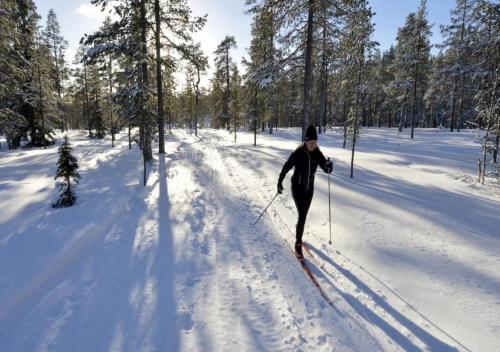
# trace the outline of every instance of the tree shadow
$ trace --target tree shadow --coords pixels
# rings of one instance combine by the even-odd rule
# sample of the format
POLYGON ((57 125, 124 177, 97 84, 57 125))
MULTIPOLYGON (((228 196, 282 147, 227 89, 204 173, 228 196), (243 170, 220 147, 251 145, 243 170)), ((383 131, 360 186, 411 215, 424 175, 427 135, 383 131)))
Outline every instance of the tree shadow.
MULTIPOLYGON (((355 285, 358 289, 371 298, 374 302, 428 346, 431 351, 458 351, 456 348, 449 345, 432 335, 410 320, 384 300, 384 298, 379 295, 369 287, 350 271, 337 263, 312 245, 308 243, 308 247, 324 261, 329 264, 355 285)), ((344 297, 349 304, 363 317, 381 328, 385 332, 406 351, 421 351, 403 335, 369 308, 365 306, 355 297, 338 289, 325 275, 321 270, 315 268, 315 274, 324 279, 340 294, 344 297)), ((417 311, 419 315, 430 321, 417 311)))
POLYGON ((338 182, 336 186, 358 191, 364 195, 372 197, 378 201, 392 205, 397 204, 402 208, 409 212, 428 219, 437 224, 445 223, 448 227, 456 229, 455 236, 461 236, 463 240, 472 241, 472 237, 464 235, 468 232, 488 241, 500 239, 498 228, 500 221, 500 214, 498 210, 499 203, 483 197, 464 193, 453 192, 436 186, 425 186, 409 182, 401 178, 393 177, 357 166, 358 171, 356 179, 351 179, 346 176, 342 176, 342 170, 347 170, 348 166, 344 163, 338 162, 340 172, 336 174, 338 182))
POLYGON ((160 154, 159 159, 159 191, 158 208, 159 242, 156 250, 155 259, 152 265, 153 274, 158 278, 158 303, 157 307, 158 313, 157 323, 155 326, 155 339, 160 343, 156 344, 161 350, 168 350, 172 351, 179 350, 179 341, 177 329, 176 304, 176 299, 174 291, 175 279, 175 257, 173 235, 172 227, 170 218, 172 210, 170 208, 165 158, 165 154, 160 154))

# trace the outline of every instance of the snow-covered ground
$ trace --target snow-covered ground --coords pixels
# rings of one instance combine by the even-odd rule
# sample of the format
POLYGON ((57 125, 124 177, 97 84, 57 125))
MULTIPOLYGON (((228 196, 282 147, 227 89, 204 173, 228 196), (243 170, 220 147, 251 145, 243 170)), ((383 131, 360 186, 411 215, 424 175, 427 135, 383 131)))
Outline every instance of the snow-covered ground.
POLYGON ((0 351, 454 351, 499 351, 500 339, 500 195, 497 188, 474 183, 480 146, 473 134, 417 129, 415 140, 388 129, 363 129, 356 157, 355 179, 349 179, 350 152, 341 148, 341 136, 331 131, 318 139, 323 153, 335 161, 331 184, 334 244, 328 245, 328 177, 322 173, 316 176, 315 194, 303 237, 316 257, 308 264, 334 305, 329 306, 289 251, 296 216, 287 175, 285 194, 277 198, 257 226, 253 222, 275 194, 279 170, 301 136, 298 129, 284 129, 272 135, 258 134, 258 147, 253 147, 252 133, 238 133, 238 143, 225 131, 201 130, 198 137, 178 129, 166 137, 166 155, 155 155, 146 187, 142 186, 142 159, 136 145, 129 151, 125 132, 118 137, 117 146, 112 150, 109 140, 88 140, 83 132, 74 131, 69 134, 82 174, 76 206, 65 209, 51 209, 58 145, 43 149, 7 151, 0 150, 0 351))

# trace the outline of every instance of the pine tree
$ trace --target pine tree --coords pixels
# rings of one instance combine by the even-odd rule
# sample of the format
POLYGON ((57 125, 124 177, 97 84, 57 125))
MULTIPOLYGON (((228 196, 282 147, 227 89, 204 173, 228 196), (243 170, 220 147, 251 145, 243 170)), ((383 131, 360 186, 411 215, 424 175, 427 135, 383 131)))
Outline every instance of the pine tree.
POLYGON ((23 115, 16 111, 12 97, 27 78, 26 71, 22 69, 22 61, 18 58, 23 58, 15 44, 21 42, 21 34, 16 25, 16 6, 13 0, 0 1, 0 32, 2 36, 0 39, 0 57, 3 57, 0 61, 0 134, 4 134, 7 138, 8 148, 15 148, 19 146, 19 142, 21 135, 21 128, 27 124, 27 122, 23 115))
POLYGON ((208 57, 204 55, 201 49, 201 44, 197 43, 189 48, 187 55, 189 61, 195 77, 193 81, 194 85, 195 97, 195 120, 194 122, 195 134, 197 137, 199 119, 200 107, 199 99, 200 97, 200 88, 201 74, 205 72, 208 67, 208 57))
POLYGON ((273 0, 264 0, 260 2, 256 1, 246 1, 250 7, 248 13, 253 14, 253 21, 251 30, 252 36, 249 50, 250 62, 243 62, 247 67, 247 74, 246 78, 251 87, 257 91, 260 119, 263 125, 267 124, 269 128, 269 133, 273 133, 273 125, 277 128, 278 112, 280 100, 280 87, 283 82, 283 66, 281 63, 281 54, 277 44, 278 38, 278 31, 282 22, 279 17, 278 13, 279 9, 279 1, 273 0))
MULTIPOLYGON (((231 75, 232 59, 230 55, 230 49, 236 48, 237 44, 233 36, 226 36, 214 52, 215 56, 215 67, 219 74, 223 71, 225 82, 224 94, 224 98, 221 115, 222 120, 228 130, 230 129, 230 117, 229 113, 230 95, 230 79, 231 75)), ((218 79, 223 78, 219 76, 218 79)))
POLYGON ((195 80, 194 76, 195 74, 193 70, 188 69, 185 73, 185 78, 186 80, 183 91, 179 95, 181 112, 180 116, 181 120, 183 126, 189 128, 191 134, 192 132, 195 118, 194 99, 195 94, 194 91, 195 80))
POLYGON ((400 83, 404 97, 402 101, 410 101, 410 95, 412 102, 412 112, 410 117, 411 135, 413 139, 418 103, 418 96, 423 97, 423 93, 418 94, 419 82, 422 86, 426 79, 428 68, 430 53, 430 44, 428 39, 431 34, 430 27, 426 18, 427 14, 426 9, 426 0, 421 0, 420 6, 417 13, 411 13, 408 15, 404 26, 399 29, 397 37, 396 54, 395 66, 398 73, 398 79, 400 83))
POLYGON ((58 200, 53 205, 54 208, 68 207, 73 205, 76 201, 76 193, 73 185, 72 188, 72 182, 78 184, 81 177, 77 170, 78 170, 78 166, 76 158, 71 154, 72 148, 66 135, 64 138, 64 142, 59 149, 59 158, 57 164, 57 169, 55 179, 61 178, 63 183, 60 183, 59 188, 58 200))
POLYGON ((240 100, 241 92, 240 94, 241 88, 241 78, 236 64, 234 64, 232 69, 231 86, 231 94, 230 105, 229 110, 233 120, 234 141, 236 144, 236 135, 238 127, 241 123, 241 98, 240 100))
POLYGON ((451 24, 447 26, 442 26, 441 30, 444 41, 441 47, 446 50, 451 62, 447 68, 447 74, 453 77, 453 84, 451 92, 452 97, 451 108, 450 132, 457 126, 459 132, 462 125, 462 115, 464 108, 464 96, 467 91, 466 87, 468 84, 467 80, 471 73, 471 52, 470 48, 472 41, 471 31, 472 19, 472 15, 477 5, 478 0, 456 0, 456 6, 451 13, 451 24))
POLYGON ((60 26, 55 11, 50 8, 47 18, 46 28, 42 33, 45 44, 48 48, 51 54, 53 62, 53 72, 51 73, 58 99, 58 106, 57 117, 60 122, 61 131, 67 130, 67 118, 63 105, 63 91, 64 81, 68 75, 68 71, 64 56, 68 45, 68 43, 61 34, 60 26))
MULTIPOLYGON (((123 103, 131 118, 135 119, 139 126, 140 144, 143 156, 143 183, 146 184, 147 163, 153 159, 151 146, 153 130, 153 118, 154 114, 151 102, 152 88, 149 83, 149 67, 150 61, 148 51, 148 42, 150 25, 148 21, 147 0, 122 0, 113 3, 113 10, 118 17, 116 21, 107 26, 103 26, 100 30, 82 40, 88 48, 84 61, 90 62, 110 53, 123 57, 126 71, 126 86, 122 87, 118 95, 117 101, 123 103)), ((101 5, 104 9, 108 4, 108 0, 92 0, 92 4, 101 5)))
POLYGON ((167 127, 170 132, 172 127, 172 126, 176 108, 176 98, 175 93, 177 85, 173 75, 175 70, 175 66, 173 58, 167 55, 164 59, 164 63, 163 82, 164 88, 163 88, 165 108, 165 114, 167 121, 167 127))
POLYGON ((393 125, 394 120, 399 107, 397 101, 397 96, 396 91, 393 87, 392 84, 395 78, 393 69, 395 58, 395 50, 392 45, 389 50, 383 53, 382 58, 380 65, 380 75, 381 83, 383 87, 383 102, 382 107, 383 111, 382 115, 387 117, 387 124, 390 129, 393 125))
POLYGON ((40 41, 37 23, 40 17, 32 0, 9 1, 0 1, 0 27, 2 31, 2 37, 0 41, 0 109, 0 128, 6 135, 9 148, 16 148, 20 146, 21 137, 29 135, 30 139, 29 145, 36 146, 44 146, 51 142, 50 129, 50 121, 55 110, 51 110, 54 99, 52 83, 48 76, 52 69, 51 63, 47 61, 47 46, 40 41))
POLYGON ((104 138, 106 133, 105 120, 105 103, 106 99, 104 95, 104 76, 101 68, 96 64, 87 64, 88 84, 89 106, 90 110, 89 112, 91 119, 95 125, 96 134, 95 136, 100 139, 104 138))
POLYGON ((368 5, 367 0, 356 0, 349 3, 348 13, 344 30, 346 34, 342 39, 341 45, 347 64, 351 66, 350 68, 355 75, 350 74, 349 76, 357 77, 354 87, 354 98, 349 110, 349 123, 352 127, 353 135, 352 140, 351 163, 351 178, 353 178, 355 149, 360 120, 359 115, 361 109, 362 87, 364 74, 365 54, 376 44, 369 39, 374 29, 372 21, 373 13, 368 5))
POLYGON ((472 31, 474 44, 471 48, 471 52, 474 60, 473 77, 479 84, 475 97, 476 103, 476 110, 480 120, 486 126, 483 139, 482 168, 481 182, 484 183, 487 169, 489 165, 487 158, 488 154, 491 156, 491 163, 497 163, 498 145, 500 137, 500 55, 499 47, 500 29, 500 4, 495 4, 489 1, 483 0, 478 2, 472 15, 473 25, 472 31))
POLYGON ((424 98, 425 105, 428 112, 428 118, 429 120, 427 124, 430 127, 444 126, 446 122, 446 118, 450 113, 451 110, 449 106, 451 103, 449 97, 448 99, 450 89, 453 85, 453 80, 451 76, 447 74, 446 68, 448 65, 447 60, 449 59, 444 53, 440 53, 431 60, 432 66, 429 76, 428 88, 425 93, 424 98))
MULTIPOLYGON (((149 20, 154 23, 155 52, 157 101, 158 129, 159 135, 159 153, 165 153, 164 146, 164 99, 163 88, 164 84, 162 74, 162 66, 164 63, 161 53, 161 49, 166 47, 168 51, 173 50, 180 54, 184 58, 188 60, 192 57, 190 50, 192 48, 188 43, 192 42, 191 34, 202 29, 206 21, 206 16, 200 17, 193 17, 190 8, 184 0, 174 0, 166 1, 154 0, 153 15, 154 19, 149 20), (168 28, 168 31, 162 30, 162 26, 168 28)), ((195 134, 198 130, 195 126, 195 134)))
POLYGON ((86 126, 88 130, 88 137, 93 137, 93 123, 91 111, 89 92, 90 88, 89 81, 89 65, 84 60, 86 50, 84 45, 80 44, 73 63, 74 67, 72 71, 72 76, 74 80, 71 90, 76 101, 81 103, 81 114, 78 114, 80 120, 79 125, 86 126))
POLYGON ((29 95, 27 101, 35 106, 35 118, 30 122, 31 138, 31 145, 47 147, 46 145, 54 143, 54 139, 51 134, 56 125, 59 120, 59 112, 57 95, 55 87, 55 82, 52 78, 53 63, 50 56, 50 49, 42 40, 41 36, 37 35, 37 39, 35 43, 35 49, 33 53, 32 59, 34 79, 30 88, 27 92, 29 95))

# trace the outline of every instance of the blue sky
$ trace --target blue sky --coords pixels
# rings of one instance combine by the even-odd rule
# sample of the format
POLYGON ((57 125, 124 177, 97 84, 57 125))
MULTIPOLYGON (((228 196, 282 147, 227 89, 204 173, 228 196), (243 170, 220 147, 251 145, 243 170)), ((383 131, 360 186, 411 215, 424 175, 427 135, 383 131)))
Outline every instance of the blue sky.
MULTIPOLYGON (((240 63, 242 57, 246 56, 246 50, 250 41, 250 26, 251 20, 250 16, 244 14, 245 9, 244 0, 188 0, 194 14, 199 15, 208 14, 208 19, 204 30, 195 36, 196 40, 201 42, 203 51, 210 56, 209 61, 213 63, 211 55, 219 42, 223 39, 226 34, 234 35, 239 46, 233 53, 233 58, 240 63)), ((104 16, 98 9, 92 6, 88 0, 35 0, 39 13, 43 16, 41 24, 45 25, 46 16, 50 8, 54 9, 58 17, 64 37, 69 41, 70 45, 67 54, 67 61, 72 62, 80 38, 86 33, 90 33, 98 28, 104 16)), ((382 50, 388 49, 395 41, 397 30, 403 24, 408 13, 417 10, 420 0, 371 0, 370 5, 376 13, 374 19, 375 25, 374 40, 378 41, 382 50)), ((442 40, 439 31, 439 25, 449 23, 450 10, 454 7, 455 0, 427 0, 429 22, 434 25, 432 29, 433 35, 431 42, 438 43, 442 40)))

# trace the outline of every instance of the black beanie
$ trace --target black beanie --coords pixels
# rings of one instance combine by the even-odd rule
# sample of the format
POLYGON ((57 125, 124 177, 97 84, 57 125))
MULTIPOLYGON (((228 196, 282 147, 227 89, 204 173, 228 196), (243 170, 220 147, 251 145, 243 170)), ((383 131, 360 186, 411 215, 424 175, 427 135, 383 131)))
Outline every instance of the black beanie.
POLYGON ((317 140, 318 138, 316 128, 312 125, 310 125, 307 129, 305 136, 305 141, 313 140, 317 140))

